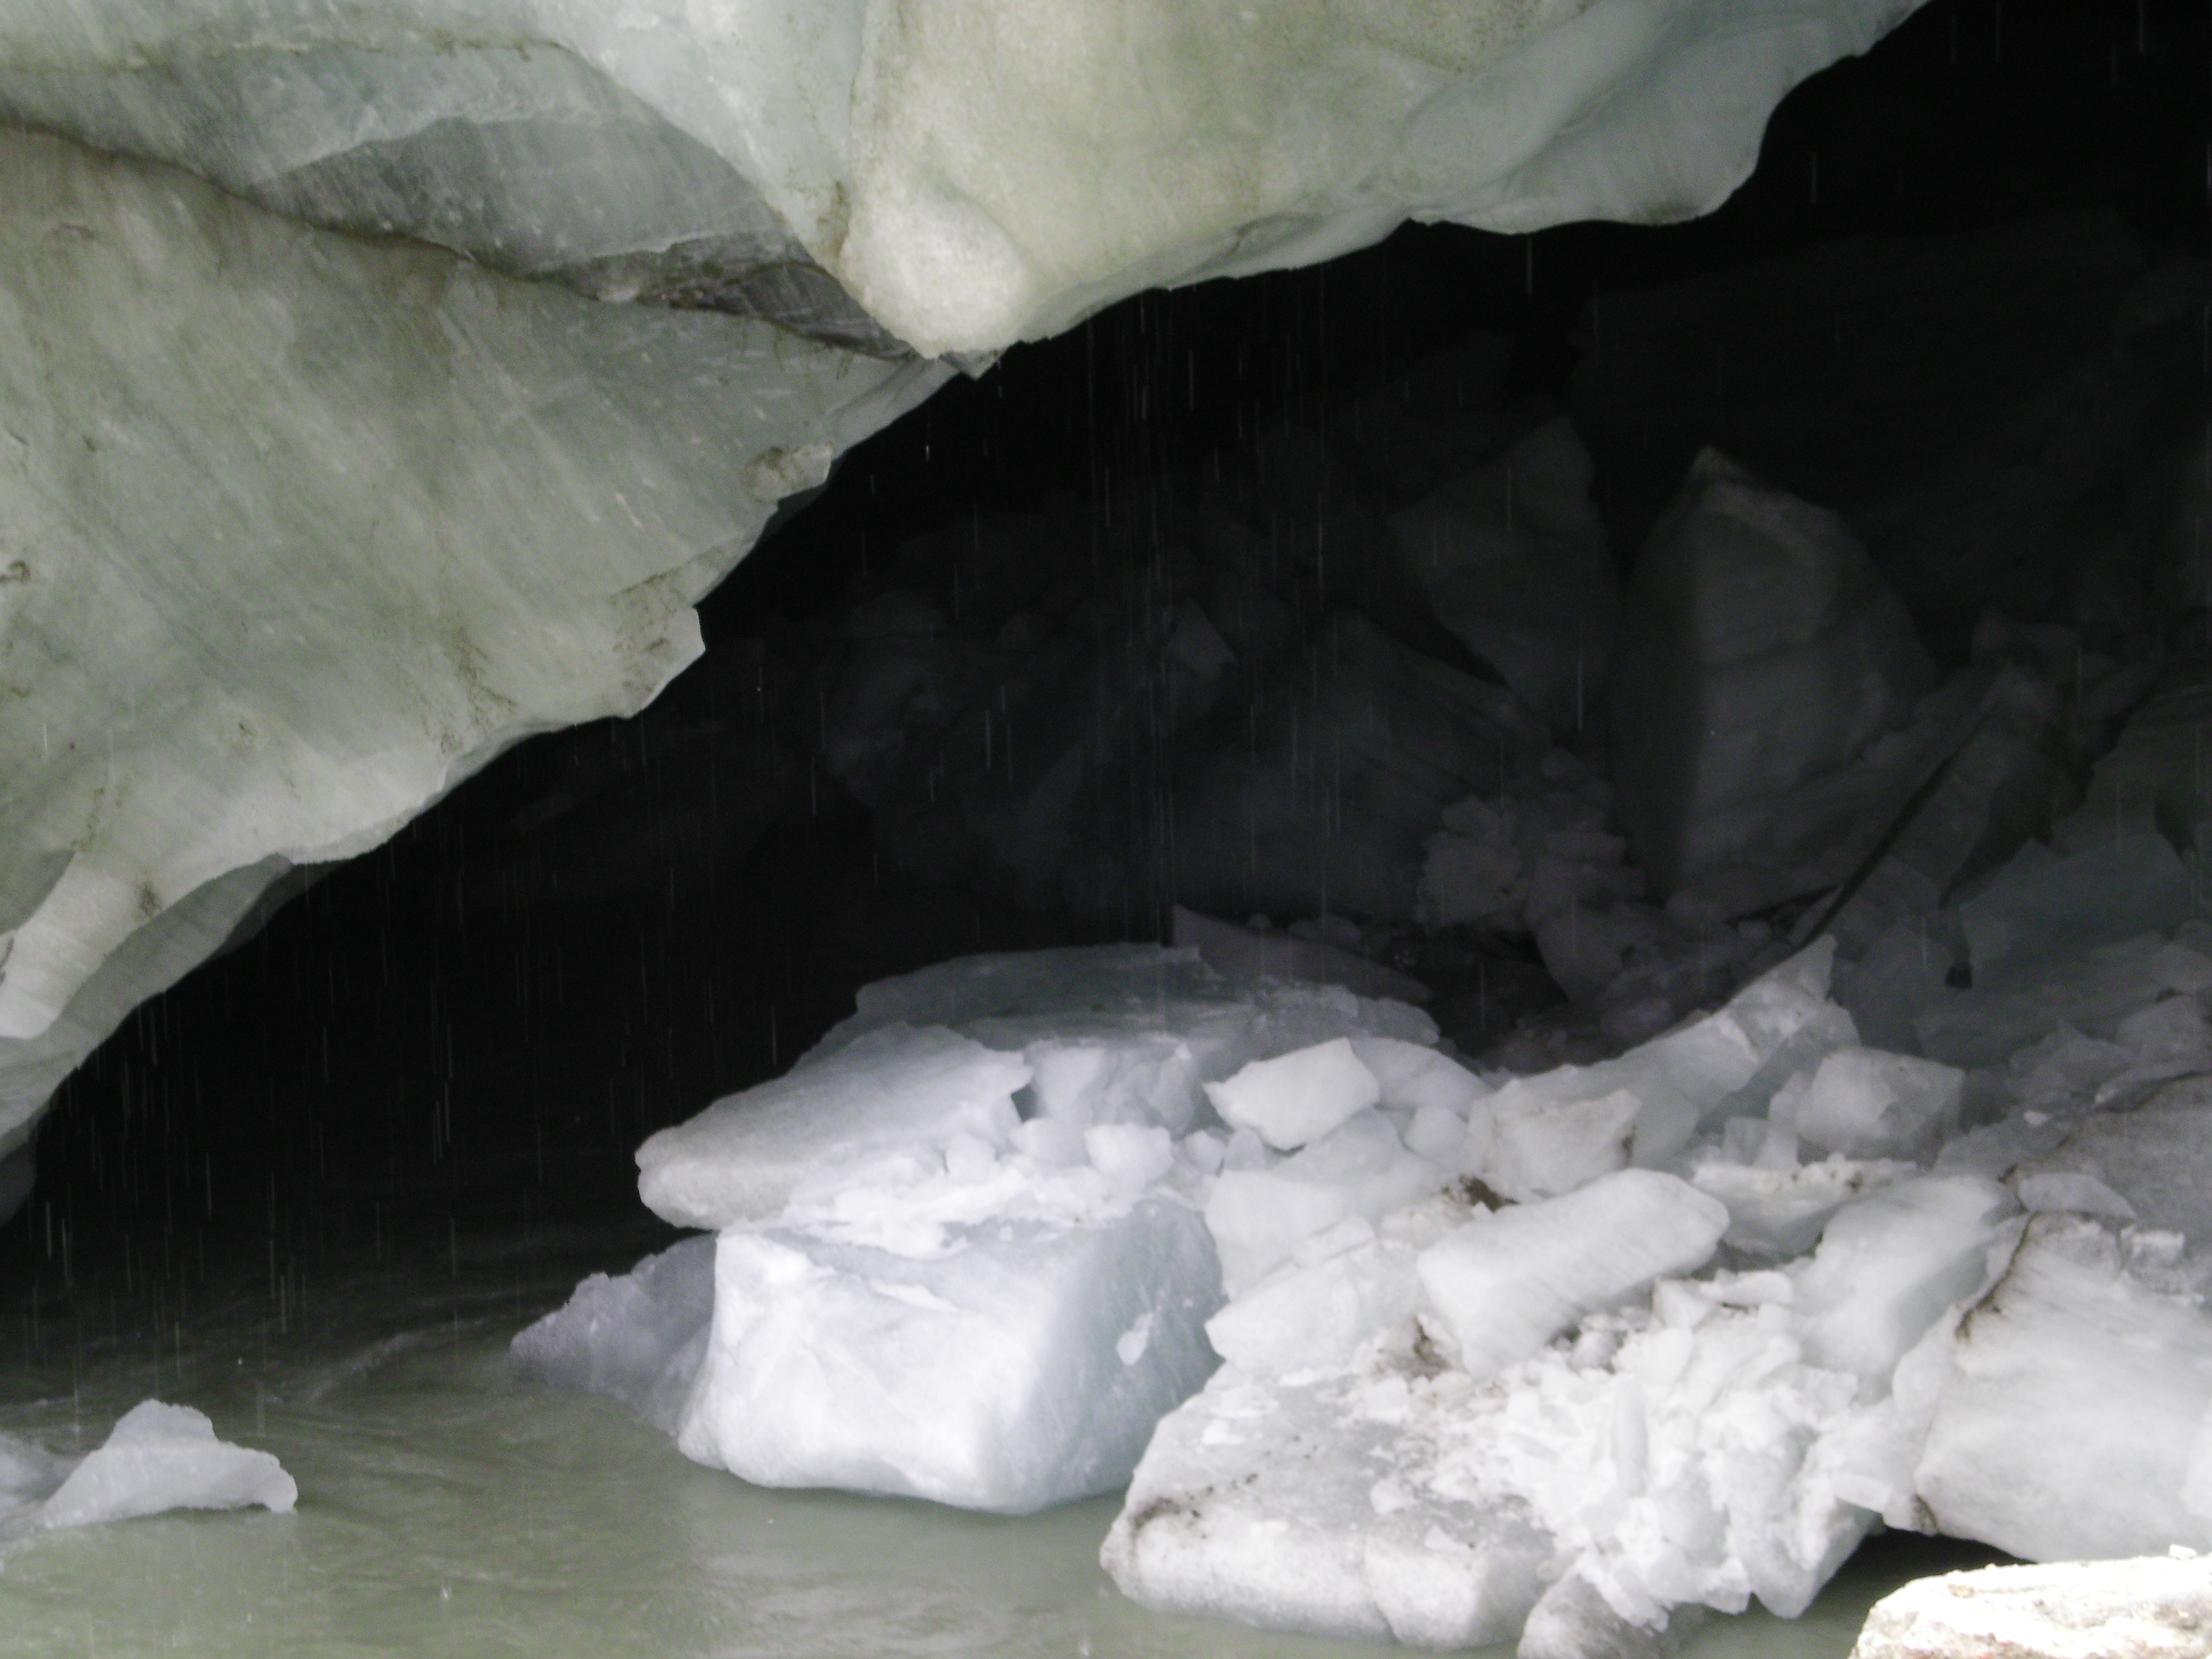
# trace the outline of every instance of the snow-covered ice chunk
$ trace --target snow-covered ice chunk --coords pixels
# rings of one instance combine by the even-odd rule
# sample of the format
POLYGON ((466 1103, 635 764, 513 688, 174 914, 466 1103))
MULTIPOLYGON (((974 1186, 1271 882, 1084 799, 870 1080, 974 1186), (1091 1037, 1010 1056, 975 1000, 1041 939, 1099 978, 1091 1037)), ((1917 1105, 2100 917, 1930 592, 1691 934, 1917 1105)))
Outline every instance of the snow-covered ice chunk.
POLYGON ((1355 1114, 1335 1130, 1290 1157, 1265 1169, 1227 1169, 1218 1178, 1206 1206, 1206 1220, 1218 1249, 1225 1288, 1232 1297, 1248 1290, 1306 1241, 1353 1217, 1370 1223, 1443 1188, 1451 1173, 1409 1151, 1384 1115, 1370 1107, 1355 1114))
POLYGON ((1420 1255, 1416 1266, 1424 1300, 1424 1320, 1462 1370, 1481 1381, 1535 1352, 1583 1316, 1623 1297, 1662 1275, 1692 1272, 1709 1260, 1729 1223, 1726 1207, 1676 1177, 1650 1170, 1620 1170, 1561 1197, 1474 1218, 1420 1255))
POLYGON ((1552 1196, 1628 1162, 1655 1166, 1686 1148, 1700 1124, 1728 1113, 1759 1113, 1784 1081, 1857 1036, 1850 1016, 1826 996, 1834 946, 1824 939, 1747 985, 1720 1009, 1600 1064, 1567 1066, 1510 1082, 1472 1108, 1462 1167, 1509 1198, 1525 1200, 1552 1196))
POLYGON ((1814 1364, 1875 1379, 1887 1379, 1906 1352, 1953 1304, 1974 1293, 1990 1275, 1990 1252, 2004 1238, 2001 1224, 2017 1210, 2012 1196, 1998 1183, 1972 1176, 1928 1176, 1899 1182, 1845 1206, 1829 1222, 1812 1260, 1796 1269, 1795 1304, 1807 1354, 1814 1364))
POLYGON ((1424 1449, 1402 1433, 1409 1409, 1425 1384, 1403 1374, 1343 1374, 1304 1382, 1268 1382, 1224 1365, 1202 1393, 1164 1419, 1132 1481, 1125 1506, 1102 1547, 1101 1559, 1125 1595, 1155 1611, 1215 1617, 1276 1631, 1390 1641, 1425 1650, 1454 1650, 1511 1639, 1545 1587, 1552 1543, 1513 1497, 1452 1498, 1424 1481, 1424 1449))
POLYGON ((1234 1127, 1249 1128, 1277 1151, 1295 1151, 1336 1129, 1354 1114, 1381 1101, 1382 1089, 1374 1073, 1363 1062, 1349 1040, 1340 1038, 1268 1060, 1252 1061, 1225 1081, 1206 1085, 1206 1093, 1222 1119, 1234 1127))
POLYGON ((1360 1036, 1351 1039, 1352 1051, 1377 1080, 1381 1103, 1387 1111, 1413 1113, 1432 1108, 1443 1109, 1464 1121, 1474 1102, 1491 1092, 1490 1087, 1465 1066, 1431 1047, 1388 1036, 1360 1036))
POLYGON ((580 1283, 566 1305, 534 1322, 514 1338, 511 1350, 520 1372, 547 1383, 603 1395, 622 1403, 666 1433, 674 1433, 699 1366, 713 1310, 714 1238, 690 1238, 641 1261, 628 1275, 592 1274, 580 1283))
POLYGON ((2124 1557, 2161 1551, 2176 1543, 2212 1548, 2212 1322, 2197 1297, 2157 1290, 2130 1268, 2128 1238, 2088 1216, 2035 1215, 2006 1273, 1960 1328, 1915 1482, 1936 1529, 1984 1541, 2033 1561, 2124 1557))
POLYGON ((290 1514, 297 1502, 297 1486, 271 1454, 220 1441, 208 1416, 194 1408, 149 1399, 124 1414, 102 1445, 81 1462, 38 1511, 37 1525, 50 1529, 79 1527, 185 1509, 222 1510, 257 1505, 290 1514))
POLYGON ((677 1437, 685 1455, 765 1486, 828 1487, 914 1496, 967 1508, 1021 1514, 1113 1488, 1128 1479, 1158 1419, 1198 1388, 1216 1364, 1201 1328, 1219 1302, 1219 1269, 1200 1218, 1174 1199, 1151 1198, 1108 1222, 1070 1227, 1007 1221, 973 1228, 945 1255, 917 1258, 781 1229, 730 1228, 717 1242, 712 1334, 677 1437))
POLYGON ((1354 1218, 1309 1243, 1296 1258, 1233 1300, 1207 1322, 1207 1338, 1224 1359, 1248 1374, 1267 1376, 1339 1368, 1349 1364, 1362 1345, 1413 1316, 1420 1297, 1415 1264, 1419 1254, 1482 1210, 1455 1193, 1444 1192, 1384 1216, 1376 1227, 1354 1218), (1324 1243, 1341 1246, 1323 1255, 1324 1243))
POLYGON ((1964 1083, 1964 1073, 1953 1066, 1856 1046, 1837 1048, 1822 1060, 1795 1104, 1795 1131, 1805 1142, 1854 1158, 1911 1158, 1922 1154, 1946 1126, 1955 1121, 1964 1083))
POLYGON ((775 1215, 802 1180, 880 1160, 941 1158, 943 1149, 963 1135, 994 1146, 1006 1142, 1018 1120, 1012 1097, 1032 1080, 1031 1068, 1017 1054, 997 1052, 947 1030, 886 1025, 786 1076, 717 1102, 695 1118, 651 1136, 638 1150, 641 1197, 655 1212, 678 1226, 713 1229, 775 1215))
POLYGON ((2196 1659, 2208 1650, 2204 1632, 2212 1626, 2212 1559, 2185 1548, 2168 1553, 2129 1559, 1988 1567, 1915 1580, 1881 1600, 1869 1613, 1850 1659, 1992 1659, 1992 1655, 2032 1659, 2196 1659))

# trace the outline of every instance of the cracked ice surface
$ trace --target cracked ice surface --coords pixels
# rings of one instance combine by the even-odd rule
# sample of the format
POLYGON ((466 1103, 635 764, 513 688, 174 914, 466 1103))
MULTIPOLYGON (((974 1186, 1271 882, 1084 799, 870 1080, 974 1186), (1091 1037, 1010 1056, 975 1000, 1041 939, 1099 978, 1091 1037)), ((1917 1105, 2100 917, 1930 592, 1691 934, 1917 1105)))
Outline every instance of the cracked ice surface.
POLYGON ((1590 216, 1663 222, 1710 210, 1751 172, 1767 112, 1800 79, 1869 46, 1914 8, 1904 0, 1490 0, 1445 9, 1405 0, 1345 9, 1315 0, 1120 0, 1106 6, 1012 0, 842 0, 805 6, 669 0, 410 0, 337 9, 308 0, 30 1, 0 20, 0 113, 195 169, 269 207, 327 224, 398 230, 441 242, 514 272, 563 275, 595 292, 684 291, 849 333, 865 330, 837 283, 895 336, 922 351, 987 350, 1055 331, 1094 307, 1147 286, 1313 262, 1375 240, 1409 216, 1518 232, 1590 216))

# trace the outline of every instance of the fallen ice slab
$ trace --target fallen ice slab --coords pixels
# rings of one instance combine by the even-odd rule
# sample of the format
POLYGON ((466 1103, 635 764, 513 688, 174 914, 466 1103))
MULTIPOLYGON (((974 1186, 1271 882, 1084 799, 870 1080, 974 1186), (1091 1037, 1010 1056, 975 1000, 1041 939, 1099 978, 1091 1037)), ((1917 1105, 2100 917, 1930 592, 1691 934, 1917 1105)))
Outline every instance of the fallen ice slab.
POLYGON ((118 1421, 105 1443, 77 1465, 38 1512, 37 1525, 45 1530, 79 1527, 185 1509, 223 1510, 257 1505, 290 1514, 297 1501, 297 1486, 273 1455, 219 1441, 207 1416, 194 1408, 149 1400, 134 1407, 118 1421))
POLYGON ((1648 1166, 1662 1164, 1686 1148, 1701 1124, 1732 1113, 1759 1114, 1782 1083, 1858 1036, 1850 1016, 1826 996, 1834 945, 1824 939, 1747 985, 1723 1007, 1598 1065, 1566 1066, 1509 1083, 1473 1106, 1462 1166, 1504 1196, 1522 1201, 1556 1195, 1631 1162, 1648 1166))
POLYGON ((1356 1112, 1380 1103, 1382 1091, 1375 1074, 1361 1060, 1350 1040, 1340 1038, 1272 1059, 1251 1062, 1224 1082, 1206 1085, 1206 1095, 1223 1120, 1234 1127, 1249 1129, 1278 1151, 1294 1151, 1339 1127, 1356 1112))
POLYGON ((1434 1315, 1434 1329, 1462 1370, 1480 1382, 1533 1353, 1583 1316, 1614 1302, 1663 1274, 1693 1272, 1711 1257, 1729 1222, 1726 1206, 1673 1176, 1626 1169, 1564 1196, 1474 1218, 1423 1253, 1416 1264, 1427 1312, 1434 1315))
POLYGON ((2156 1238, 2118 1232, 2090 1216, 2035 1215, 2008 1270, 1960 1326, 1915 1481, 1936 1529, 1984 1541, 2031 1560, 2130 1556, 2173 1546, 2212 1547, 2212 1437, 2204 1428, 2212 1403, 2212 1323, 2197 1297, 2158 1289, 2132 1260, 2156 1238))
POLYGON ((697 1117, 651 1136, 638 1150, 641 1198, 674 1225, 714 1229, 776 1214, 801 1180, 821 1176, 826 1167, 848 1167, 908 1153, 920 1158, 964 1134, 991 1143, 1004 1142, 1018 1120, 1012 1097, 1031 1080, 1032 1072, 1018 1055, 998 1052, 939 1027, 888 1025, 781 1078, 718 1102, 697 1117))
POLYGON ((1309 1242, 1347 1222, 1371 1223, 1443 1188, 1451 1172, 1411 1152, 1383 1114, 1371 1108, 1360 1110, 1321 1139, 1266 1169, 1226 1170, 1218 1180, 1206 1206, 1206 1219, 1219 1252, 1224 1285, 1230 1295, 1239 1295, 1258 1282, 1309 1242))
POLYGON ((1852 1651, 1851 1659, 2199 1659, 2212 1649, 2205 1633, 2212 1628, 2212 1559, 2181 1550, 2172 1554, 2127 1559, 1992 1567, 1915 1580, 1875 1605, 1852 1651))
POLYGON ((1153 1198, 1110 1222, 1066 1228, 1031 1222, 979 1226, 943 1255, 917 1258, 779 1229, 731 1228, 717 1241, 712 1331, 677 1437, 686 1455, 765 1486, 828 1487, 918 1497, 967 1508, 1022 1514, 1114 1488, 1127 1481, 1159 1418, 1200 1387, 1216 1363, 1201 1328, 1219 1302, 1218 1261, 1199 1216, 1173 1198, 1153 1198))
POLYGON ((1203 1393, 1163 1421, 1132 1481, 1125 1506, 1102 1547, 1101 1559, 1124 1594, 1152 1610, 1221 1618, 1273 1631, 1395 1641, 1418 1649, 1451 1650, 1512 1639, 1546 1587, 1552 1543, 1516 1498, 1441 1495, 1401 1476, 1408 1451, 1402 1431, 1409 1399, 1424 1383, 1395 1370, 1278 1383, 1224 1367, 1203 1393))

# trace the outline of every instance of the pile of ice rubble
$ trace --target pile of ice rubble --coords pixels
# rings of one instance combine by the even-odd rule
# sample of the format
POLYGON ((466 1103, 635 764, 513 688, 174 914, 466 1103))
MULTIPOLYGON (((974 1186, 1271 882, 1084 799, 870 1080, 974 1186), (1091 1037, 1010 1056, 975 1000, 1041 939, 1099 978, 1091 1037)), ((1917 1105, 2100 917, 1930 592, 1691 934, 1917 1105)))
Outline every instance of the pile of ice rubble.
POLYGON ((628 1401, 696 1459, 766 1484, 840 1486, 1015 1513, 1129 1485, 1103 1559, 1121 1589, 1147 1607, 1439 1649, 1520 1638, 1523 1655, 1636 1650, 1710 1608, 1800 1613, 1863 1535, 1886 1524, 1969 1536, 2039 1559, 2212 1547, 2212 1327, 2198 1300, 2212 1201, 2212 937, 2171 848, 2149 836, 2062 855, 2033 845, 1965 908, 1972 988, 1947 986, 1948 951, 1872 951, 1830 989, 1835 946, 1825 938, 1771 967, 1726 1003, 1609 1060, 1524 1076, 1478 1073, 1442 1050, 1425 1014, 1333 987, 1225 979, 1188 951, 1127 946, 960 960, 867 989, 856 1014, 782 1079, 720 1103, 640 1150, 645 1201, 676 1224, 711 1230, 617 1278, 596 1277, 514 1345, 527 1371, 628 1401), (1853 1012, 1912 999, 1918 1054, 1867 1047, 1853 1012))
POLYGON ((181 1509, 227 1510, 256 1506, 289 1515, 297 1504, 297 1485, 272 1454, 219 1440, 210 1418, 196 1408, 149 1399, 123 1415, 100 1446, 80 1459, 58 1455, 30 1441, 0 1433, 0 1546, 39 1531, 76 1528, 150 1516, 181 1509))

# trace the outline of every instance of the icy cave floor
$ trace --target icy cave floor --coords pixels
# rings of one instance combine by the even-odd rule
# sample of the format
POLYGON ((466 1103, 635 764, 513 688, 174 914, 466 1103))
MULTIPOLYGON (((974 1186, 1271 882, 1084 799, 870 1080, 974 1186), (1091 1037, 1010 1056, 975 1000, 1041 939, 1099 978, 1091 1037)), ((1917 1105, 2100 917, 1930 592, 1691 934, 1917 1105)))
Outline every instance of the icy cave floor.
MULTIPOLYGON (((64 1451, 88 1449, 129 1407, 151 1395, 204 1409, 223 1437, 275 1453, 301 1489, 297 1513, 176 1514, 40 1536, 0 1556, 0 1655, 410 1656, 580 1653, 652 1656, 1370 1656, 1389 1650, 1152 1613, 1120 1596, 1097 1563, 1118 1494, 1012 1520, 903 1500, 759 1488, 686 1461, 663 1434, 611 1403, 515 1381, 507 1351, 514 1331, 563 1297, 585 1267, 619 1266, 660 1236, 636 1219, 452 1233, 441 1217, 384 1237, 380 1263, 352 1246, 293 1257, 278 1307, 264 1255, 248 1243, 179 1249, 169 1271, 80 1265, 66 1302, 15 1297, 0 1313, 0 1431, 64 1451)), ((1802 1620, 1715 1619, 1685 1651, 1693 1659, 1841 1659, 1875 1600, 1911 1578, 1997 1558, 1979 1546, 1892 1534, 1864 1547, 1802 1620)))

